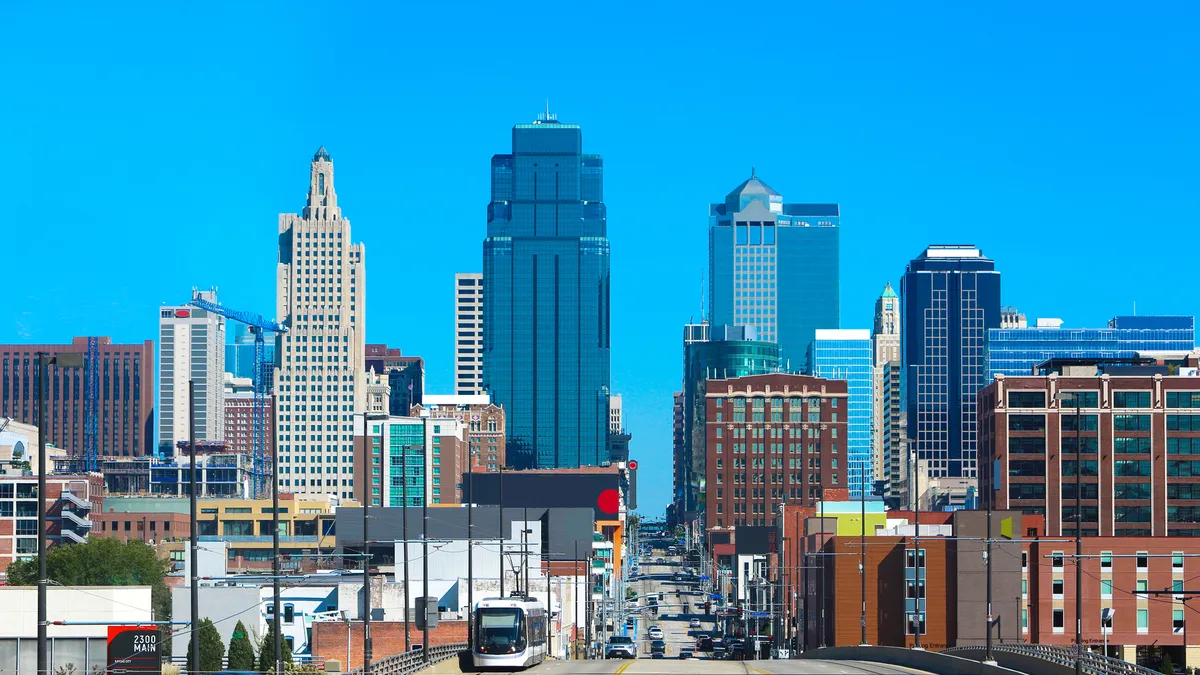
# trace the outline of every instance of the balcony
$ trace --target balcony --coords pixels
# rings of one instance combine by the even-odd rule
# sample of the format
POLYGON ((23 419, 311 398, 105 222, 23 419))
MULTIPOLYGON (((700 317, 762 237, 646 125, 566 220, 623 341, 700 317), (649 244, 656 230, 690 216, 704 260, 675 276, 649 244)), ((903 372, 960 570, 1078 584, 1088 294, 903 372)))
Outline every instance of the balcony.
MULTIPOLYGON (((272 545, 273 541, 273 536, 235 535, 201 535, 198 539, 202 542, 208 541, 212 542, 223 541, 232 544, 243 543, 272 545)), ((280 544, 309 544, 315 546, 321 538, 316 536, 298 535, 293 536, 279 535, 280 544)), ((331 537, 325 537, 325 543, 331 546, 335 540, 331 537)))
POLYGON ((64 491, 61 496, 65 500, 70 502, 80 509, 90 510, 92 508, 92 504, 69 491, 64 491))

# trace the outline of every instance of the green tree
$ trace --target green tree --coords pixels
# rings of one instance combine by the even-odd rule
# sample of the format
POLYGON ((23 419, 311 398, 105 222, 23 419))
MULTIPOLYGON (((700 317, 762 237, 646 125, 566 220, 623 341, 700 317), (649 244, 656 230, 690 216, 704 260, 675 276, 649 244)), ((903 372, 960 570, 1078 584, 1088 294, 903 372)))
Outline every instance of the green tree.
MULTIPOLYGON (((46 556, 48 576, 52 583, 70 586, 150 586, 153 613, 156 620, 170 621, 172 608, 170 592, 163 580, 170 567, 170 562, 159 558, 155 549, 140 541, 121 542, 118 538, 90 538, 86 543, 56 546, 49 549, 46 556)), ((15 586, 31 586, 37 583, 37 558, 14 561, 7 569, 8 583, 15 586)), ((160 629, 160 642, 164 653, 170 653, 170 625, 165 623, 160 629)))
POLYGON ((1165 675, 1175 675, 1175 669, 1169 653, 1164 651, 1162 660, 1160 665, 1159 672, 1165 675))
POLYGON ((240 620, 236 626, 228 649, 228 664, 230 670, 238 670, 249 671, 255 669, 255 656, 253 646, 246 628, 240 620))
MULTIPOLYGON (((199 662, 200 673, 214 673, 223 671, 222 661, 225 652, 225 648, 219 633, 211 619, 205 618, 200 621, 198 639, 200 653, 199 662)), ((188 664, 192 664, 192 644, 189 635, 187 656, 188 664)))
MULTIPOLYGON (((274 673, 276 654, 275 656, 274 621, 270 619, 267 624, 267 630, 260 644, 259 651, 258 671, 266 673, 274 673)), ((290 651, 287 647, 286 640, 282 640, 282 660, 285 666, 292 664, 292 656, 290 651)))

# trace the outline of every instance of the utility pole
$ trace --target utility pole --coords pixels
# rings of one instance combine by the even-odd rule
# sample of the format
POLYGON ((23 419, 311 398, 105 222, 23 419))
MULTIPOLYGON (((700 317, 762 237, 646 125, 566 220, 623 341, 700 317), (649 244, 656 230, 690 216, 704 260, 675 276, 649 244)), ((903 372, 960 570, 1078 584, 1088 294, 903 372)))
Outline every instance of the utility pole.
POLYGON ((410 535, 408 527, 408 516, 409 504, 407 490, 407 470, 409 446, 405 444, 402 448, 402 461, 401 465, 402 479, 402 518, 403 540, 402 550, 404 559, 403 565, 405 610, 404 625, 405 652, 411 651, 410 620, 409 608, 414 606, 411 600, 411 589, 409 565, 409 543, 410 535))
MULTIPOLYGON (((371 496, 369 476, 374 454, 368 415, 365 411, 363 415, 364 425, 364 445, 362 455, 364 459, 362 471, 363 545, 363 561, 364 625, 363 650, 364 656, 363 675, 370 675, 373 648, 370 630, 371 608, 371 577, 370 573, 371 563, 369 529, 369 506, 371 502, 371 496)), ((409 600, 409 587, 407 577, 407 543, 405 543, 405 587, 404 594, 406 605, 409 600)), ((408 619, 406 606, 405 624, 406 652, 408 648, 408 619)), ((404 538, 407 542, 407 528, 405 523, 404 538)), ((381 426, 381 455, 382 451, 382 424, 381 426)), ((405 515, 407 512, 407 504, 405 504, 405 515)))
POLYGON ((866 611, 867 602, 865 568, 865 542, 866 520, 865 505, 866 487, 865 472, 860 464, 860 506, 861 510, 860 529, 860 561, 859 566, 861 586, 861 646, 868 646, 866 611))
MULTIPOLYGON (((38 381, 38 521, 38 563, 37 602, 38 624, 37 663, 37 675, 49 675, 48 608, 47 534, 46 487, 47 464, 46 459, 46 401, 48 394, 48 365, 46 352, 38 352, 37 357, 38 381)), ((195 509, 193 505, 192 527, 193 547, 195 539, 195 509)))
POLYGON ((430 457, 432 453, 432 445, 428 431, 429 410, 423 408, 421 412, 423 424, 423 436, 426 452, 423 472, 422 507, 422 514, 423 596, 421 602, 421 609, 423 620, 423 633, 422 660, 427 665, 431 663, 430 652, 428 606, 429 590, 429 559, 428 536, 428 504, 430 500, 429 487, 431 483, 429 476, 430 457))
POLYGON ((467 507, 468 573, 468 584, 467 595, 468 603, 467 626, 468 643, 473 649, 475 644, 474 639, 473 612, 474 607, 473 598, 473 587, 474 583, 473 570, 474 545, 473 538, 473 504, 475 497, 473 489, 473 475, 474 471, 473 462, 468 463, 468 490, 470 494, 467 507))
MULTIPOLYGON (((198 590, 199 573, 198 566, 197 482, 196 478, 198 457, 195 440, 195 392, 194 381, 189 380, 188 386, 189 410, 189 449, 190 453, 189 482, 191 522, 190 535, 190 609, 191 619, 190 644, 192 655, 189 665, 191 672, 200 672, 198 590)), ((276 616, 280 608, 276 603, 276 616)), ((274 576, 278 577, 277 570, 274 576)))
MULTIPOLYGON (((273 557, 273 599, 275 610, 273 617, 275 660, 275 675, 283 675, 282 638, 280 620, 281 610, 280 565, 279 500, 277 458, 277 452, 278 424, 272 424, 272 467, 273 481, 272 485, 273 519, 272 543, 273 557)), ((262 485, 262 480, 256 476, 256 485, 262 485)), ((195 462, 195 453, 193 449, 193 467, 195 462)), ((364 482, 364 495, 366 492, 366 482, 364 482)), ((265 461, 260 465, 260 469, 265 466, 265 461)), ((370 672, 364 669, 364 674, 370 672)), ((364 540, 366 533, 364 528, 364 540)))
POLYGON ((914 649, 922 649, 920 640, 922 625, 924 621, 922 602, 921 581, 922 564, 919 541, 920 537, 919 523, 920 509, 918 490, 919 478, 916 473, 919 467, 916 461, 916 456, 912 453, 913 469, 911 475, 913 479, 913 486, 910 497, 913 503, 915 528, 914 533, 914 550, 913 554, 915 570, 914 574, 915 578, 913 628, 915 634, 914 643, 914 649))
POLYGON ((993 653, 993 625, 994 621, 993 606, 992 543, 993 502, 995 477, 992 477, 992 483, 989 487, 988 494, 984 496, 987 500, 986 523, 986 543, 984 555, 986 567, 986 601, 987 605, 986 626, 986 646, 984 663, 995 664, 993 653))
POLYGON ((505 544, 506 538, 505 531, 505 523, 503 511, 503 483, 504 467, 502 463, 499 467, 499 475, 498 479, 499 489, 498 507, 499 527, 499 583, 500 597, 505 598, 505 544))

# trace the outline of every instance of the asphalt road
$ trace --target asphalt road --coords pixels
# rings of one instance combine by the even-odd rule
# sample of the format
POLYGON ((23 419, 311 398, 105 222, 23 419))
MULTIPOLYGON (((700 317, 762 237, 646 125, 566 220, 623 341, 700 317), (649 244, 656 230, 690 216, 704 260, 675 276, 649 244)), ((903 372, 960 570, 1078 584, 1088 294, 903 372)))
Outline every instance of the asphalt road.
POLYGON ((549 661, 524 672, 539 675, 777 675, 923 675, 921 672, 897 666, 871 662, 806 660, 764 660, 748 662, 686 659, 650 659, 641 658, 634 660, 549 661))

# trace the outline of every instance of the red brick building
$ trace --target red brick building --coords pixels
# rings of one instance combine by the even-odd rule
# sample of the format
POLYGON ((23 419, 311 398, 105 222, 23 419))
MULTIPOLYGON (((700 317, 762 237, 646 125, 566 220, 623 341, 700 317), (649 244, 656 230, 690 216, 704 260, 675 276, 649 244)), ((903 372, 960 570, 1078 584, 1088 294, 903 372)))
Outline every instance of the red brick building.
POLYGON ((794 504, 812 504, 819 500, 823 490, 846 488, 847 382, 793 374, 766 374, 724 379, 709 379, 706 390, 706 521, 709 528, 739 525, 776 525, 778 507, 785 501, 794 504))
POLYGON ((1167 375, 1165 367, 1126 367, 1110 369, 1094 366, 1065 367, 1064 372, 1034 377, 998 377, 979 393, 981 495, 994 494, 996 507, 1045 515, 1047 535, 1074 534, 1076 470, 1080 471, 1083 535, 1122 536, 1200 536, 1200 378, 1167 375), (1058 395, 1079 396, 1081 415, 1077 422, 1074 401, 1059 401, 1058 395))
MULTIPOLYGON (((91 520, 92 514, 99 513, 103 505, 104 483, 99 473, 76 475, 53 475, 46 478, 47 539, 50 546, 85 542, 94 524, 91 520)), ((36 556, 38 527, 37 476, 1 476, 0 481, 0 578, 3 578, 6 568, 16 559, 36 556)))
POLYGON ((426 395, 424 405, 414 405, 409 414, 416 418, 426 406, 430 409, 432 417, 456 419, 462 424, 466 432, 465 441, 468 455, 461 458, 460 465, 474 472, 487 471, 496 472, 505 466, 505 437, 506 429, 504 408, 490 402, 490 395, 426 395))
MULTIPOLYGON (((348 623, 341 621, 317 621, 312 624, 311 643, 312 656, 328 661, 335 660, 341 662, 342 670, 347 672, 363 667, 363 624, 360 620, 348 623), (347 664, 347 652, 350 660, 347 664)), ((371 621, 373 663, 405 652, 404 622, 395 621, 371 621)), ((432 646, 467 642, 467 626, 465 621, 440 621, 436 628, 430 629, 430 642, 432 646)), ((409 635, 415 644, 422 639, 422 632, 414 627, 409 635)))
MULTIPOLYGON (((254 400, 253 393, 236 393, 232 394, 227 392, 225 396, 224 427, 224 442, 230 452, 252 455, 254 432, 253 422, 254 400)), ((264 400, 264 446, 266 455, 271 457, 274 420, 274 395, 265 395, 264 400)))
POLYGON ((28 424, 37 424, 37 394, 39 386, 37 352, 46 352, 51 355, 82 352, 85 356, 84 368, 61 368, 49 365, 47 442, 64 449, 73 457, 82 456, 86 450, 85 419, 90 406, 94 406, 97 423, 96 449, 99 456, 148 456, 153 454, 154 428, 154 343, 149 339, 140 344, 113 344, 108 337, 74 337, 71 344, 39 344, 0 345, 0 418, 7 417, 28 424), (90 341, 94 343, 98 359, 94 364, 86 357, 90 341), (95 378, 94 384, 85 379, 89 371, 95 378))

